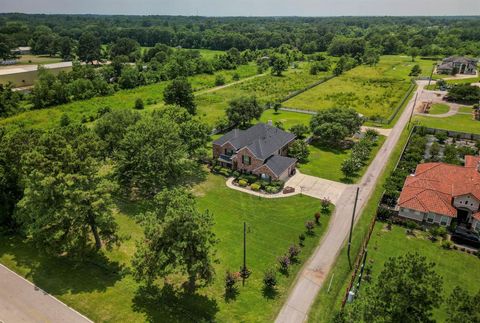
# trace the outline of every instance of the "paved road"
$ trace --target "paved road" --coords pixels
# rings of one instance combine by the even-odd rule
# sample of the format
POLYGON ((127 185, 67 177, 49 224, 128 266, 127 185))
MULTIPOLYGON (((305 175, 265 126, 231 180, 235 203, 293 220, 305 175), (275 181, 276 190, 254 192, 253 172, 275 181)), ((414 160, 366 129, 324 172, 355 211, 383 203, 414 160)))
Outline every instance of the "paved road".
POLYGON ((47 293, 35 286, 31 283, 10 270, 6 267, 0 264, 0 322, 8 323, 25 322, 44 322, 59 323, 63 322, 74 323, 87 323, 92 321, 77 312, 47 293))
MULTIPOLYGON (((328 229, 321 242, 300 272, 287 300, 283 306, 275 322, 280 323, 296 323, 304 322, 307 318, 309 310, 335 261, 348 235, 355 196, 356 186, 348 186, 337 201, 336 208, 328 229)), ((403 130, 407 124, 413 109, 413 98, 405 109, 380 150, 363 177, 359 185, 360 191, 355 221, 357 220, 375 188, 378 178, 388 161, 398 141, 403 130)), ((419 81, 417 93, 421 93, 427 82, 419 81)))

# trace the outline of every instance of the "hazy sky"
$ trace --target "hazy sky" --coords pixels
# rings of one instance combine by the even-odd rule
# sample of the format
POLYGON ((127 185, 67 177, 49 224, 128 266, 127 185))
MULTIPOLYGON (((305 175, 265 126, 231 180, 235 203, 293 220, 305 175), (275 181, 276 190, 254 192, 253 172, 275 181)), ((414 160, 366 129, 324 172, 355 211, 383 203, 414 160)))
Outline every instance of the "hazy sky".
POLYGON ((110 14, 130 14, 189 15, 218 16, 330 16, 353 15, 442 15, 480 15, 480 0, 0 0, 0 12, 49 13, 87 13, 110 14))

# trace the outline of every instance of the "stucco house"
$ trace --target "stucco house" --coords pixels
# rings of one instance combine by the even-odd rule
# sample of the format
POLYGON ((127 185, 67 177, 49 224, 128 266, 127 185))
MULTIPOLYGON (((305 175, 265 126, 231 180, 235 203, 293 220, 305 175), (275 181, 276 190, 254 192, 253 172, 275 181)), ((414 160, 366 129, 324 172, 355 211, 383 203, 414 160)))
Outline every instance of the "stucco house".
POLYGON ((454 56, 450 56, 452 57, 445 58, 442 63, 438 65, 436 70, 438 74, 448 74, 450 75, 455 73, 458 74, 462 74, 475 75, 477 68, 477 61, 474 59, 466 57, 454 56))
POLYGON ((462 225, 480 232, 480 156, 466 156, 465 158, 465 166, 459 166, 439 162, 419 164, 414 174, 407 177, 398 201, 399 216, 420 222, 433 223, 448 227, 455 218, 458 225, 462 225))
POLYGON ((259 123, 245 130, 237 129, 232 130, 213 142, 213 157, 220 165, 242 172, 256 175, 266 180, 286 180, 295 173, 296 159, 287 157, 288 147, 295 139, 295 135, 272 126, 268 124, 259 123))

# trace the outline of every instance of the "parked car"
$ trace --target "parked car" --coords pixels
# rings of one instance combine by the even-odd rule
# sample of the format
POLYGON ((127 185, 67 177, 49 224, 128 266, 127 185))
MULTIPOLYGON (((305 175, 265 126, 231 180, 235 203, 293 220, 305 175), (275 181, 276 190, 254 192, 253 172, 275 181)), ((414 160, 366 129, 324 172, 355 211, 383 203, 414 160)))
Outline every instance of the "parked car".
POLYGON ((477 233, 470 231, 465 228, 458 226, 455 231, 451 236, 451 240, 457 243, 468 245, 476 248, 480 248, 480 237, 477 233))

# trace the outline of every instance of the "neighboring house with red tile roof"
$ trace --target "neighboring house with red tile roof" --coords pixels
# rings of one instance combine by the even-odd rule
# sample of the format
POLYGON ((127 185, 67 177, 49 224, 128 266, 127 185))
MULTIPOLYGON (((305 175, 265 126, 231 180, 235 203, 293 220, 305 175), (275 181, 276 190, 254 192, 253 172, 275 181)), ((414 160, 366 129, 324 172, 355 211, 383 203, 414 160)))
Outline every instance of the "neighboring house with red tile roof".
POLYGON ((259 123, 245 130, 237 129, 232 130, 213 142, 213 156, 220 165, 244 173, 248 173, 256 175, 266 180, 279 180, 286 181, 289 177, 295 173, 296 159, 287 156, 289 146, 296 139, 295 135, 272 126, 269 124, 259 123))
POLYGON ((434 223, 446 226, 450 225, 452 220, 456 218, 458 224, 462 223, 480 232, 480 156, 465 156, 465 166, 460 166, 443 163, 426 163, 418 165, 414 174, 406 178, 403 188, 398 201, 399 216, 421 222, 434 223))

